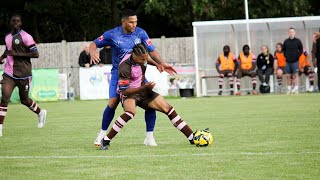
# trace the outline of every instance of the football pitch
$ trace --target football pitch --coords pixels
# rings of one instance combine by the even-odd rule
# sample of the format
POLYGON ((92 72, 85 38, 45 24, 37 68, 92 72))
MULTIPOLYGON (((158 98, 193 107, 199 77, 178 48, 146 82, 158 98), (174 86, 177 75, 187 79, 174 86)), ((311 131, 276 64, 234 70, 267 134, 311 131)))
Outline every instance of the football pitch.
MULTIPOLYGON (((320 94, 301 94, 292 96, 280 95, 229 97, 214 97, 183 99, 168 99, 180 115, 194 130, 209 127, 214 137, 214 145, 207 147, 197 147, 190 145, 182 133, 175 129, 165 115, 157 112, 157 121, 155 131, 157 147, 147 147, 143 145, 145 134, 144 112, 139 109, 134 119, 130 121, 112 142, 109 151, 102 151, 93 146, 93 142, 96 137, 100 127, 102 114, 107 101, 68 101, 39 103, 40 107, 48 109, 47 123, 43 129, 38 129, 36 116, 25 107, 19 104, 10 104, 3 131, 3 136, 0 140, 0 179, 320 179, 320 94)), ((122 113, 120 105, 116 113, 116 117, 122 113)))

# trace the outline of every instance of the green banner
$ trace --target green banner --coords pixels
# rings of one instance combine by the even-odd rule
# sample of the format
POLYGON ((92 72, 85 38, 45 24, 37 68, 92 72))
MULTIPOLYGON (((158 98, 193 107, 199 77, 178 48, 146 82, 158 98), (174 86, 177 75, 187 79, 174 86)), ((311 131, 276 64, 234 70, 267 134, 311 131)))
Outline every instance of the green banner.
POLYGON ((58 76, 59 70, 57 69, 33 69, 32 72, 32 84, 30 94, 32 99, 38 101, 57 101, 59 98, 59 80, 58 76))
MULTIPOLYGON (((29 92, 29 94, 30 98, 36 101, 57 101, 59 98, 59 79, 58 75, 59 71, 58 69, 33 69, 32 72, 32 81, 31 88, 29 92)), ((13 92, 11 96, 10 101, 14 103, 20 102, 19 91, 17 87, 16 87, 13 92)), ((3 73, 3 71, 0 71, 1 76, 3 73)), ((0 97, 1 95, 1 87, 0 89, 0 97)))

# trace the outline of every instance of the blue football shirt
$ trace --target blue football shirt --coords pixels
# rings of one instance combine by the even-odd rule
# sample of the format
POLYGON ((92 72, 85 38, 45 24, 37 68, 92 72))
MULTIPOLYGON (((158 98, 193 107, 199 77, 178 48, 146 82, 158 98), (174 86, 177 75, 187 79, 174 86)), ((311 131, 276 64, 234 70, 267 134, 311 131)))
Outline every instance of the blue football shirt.
POLYGON ((105 32, 99 37, 94 40, 94 41, 98 48, 101 48, 107 46, 111 46, 112 48, 112 65, 113 65, 111 73, 117 75, 118 75, 118 68, 119 64, 121 61, 125 56, 127 54, 132 51, 133 47, 137 44, 142 43, 146 46, 148 51, 151 52, 155 50, 155 48, 152 43, 147 34, 142 28, 136 27, 134 32, 129 34, 124 34, 122 26, 120 26, 105 32))

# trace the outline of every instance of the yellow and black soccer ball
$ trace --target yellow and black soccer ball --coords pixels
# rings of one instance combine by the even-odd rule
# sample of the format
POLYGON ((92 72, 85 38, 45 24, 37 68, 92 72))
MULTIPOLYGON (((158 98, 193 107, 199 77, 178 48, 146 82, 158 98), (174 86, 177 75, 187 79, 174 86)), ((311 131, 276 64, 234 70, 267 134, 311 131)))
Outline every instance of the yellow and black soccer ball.
POLYGON ((202 130, 197 130, 194 135, 194 144, 198 147, 205 147, 210 145, 213 144, 213 137, 211 133, 210 134, 209 129, 206 129, 202 130))

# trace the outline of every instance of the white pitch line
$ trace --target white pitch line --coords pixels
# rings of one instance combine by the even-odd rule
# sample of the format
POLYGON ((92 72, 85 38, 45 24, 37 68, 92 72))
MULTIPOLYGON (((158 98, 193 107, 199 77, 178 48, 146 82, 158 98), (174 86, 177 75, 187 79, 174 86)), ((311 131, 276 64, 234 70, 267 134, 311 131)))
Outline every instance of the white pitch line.
POLYGON ((311 155, 320 154, 320 152, 240 152, 238 153, 212 153, 192 154, 172 154, 152 155, 153 154, 145 155, 130 155, 104 156, 99 155, 95 156, 0 156, 0 159, 81 159, 102 158, 113 159, 130 158, 139 158, 160 157, 177 157, 198 156, 213 156, 230 155, 234 156, 235 155, 256 156, 275 156, 296 155, 311 155))

